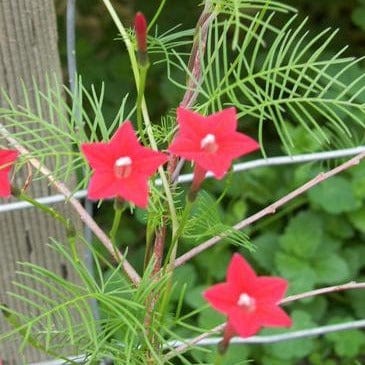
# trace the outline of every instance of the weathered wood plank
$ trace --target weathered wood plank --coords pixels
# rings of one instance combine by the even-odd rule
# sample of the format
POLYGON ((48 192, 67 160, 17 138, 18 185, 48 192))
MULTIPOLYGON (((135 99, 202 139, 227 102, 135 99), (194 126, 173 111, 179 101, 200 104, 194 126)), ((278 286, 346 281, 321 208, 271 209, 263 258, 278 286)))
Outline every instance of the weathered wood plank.
MULTIPOLYGON (((32 91, 34 81, 41 90, 46 90, 47 83, 46 75, 54 77, 61 83, 62 78, 58 50, 58 42, 54 4, 52 0, 0 0, 0 87, 5 89, 14 104, 24 104, 22 88, 22 81, 27 89, 32 91)), ((62 242, 65 237, 64 229, 43 213, 31 208, 23 211, 16 211, 8 213, 0 213, 0 301, 15 309, 21 311, 26 309, 23 305, 7 296, 6 292, 14 289, 10 282, 20 279, 15 276, 18 261, 29 261, 50 268, 61 275, 65 270, 65 264, 47 245, 51 236, 62 242)), ((8 365, 18 365, 24 363, 24 359, 18 352, 16 340, 0 346, 0 358, 8 365)), ((43 196, 49 194, 50 190, 46 180, 37 181, 31 185, 29 192, 33 197, 43 196)), ((27 349, 24 354, 27 363, 42 360, 44 356, 31 349, 27 349)), ((7 324, 0 315, 0 332, 5 331, 7 324)), ((55 207, 70 214, 62 202, 55 207)), ((44 291, 36 283, 28 282, 34 289, 44 291)), ((74 280, 72 270, 67 270, 70 280, 74 280)), ((6 141, 0 137, 0 145, 6 146, 6 141)), ((0 106, 4 106, 5 100, 0 96, 0 106)), ((16 181, 21 186, 25 171, 23 177, 16 181)), ((34 100, 30 101, 36 111, 34 100)), ((52 159, 47 162, 52 168, 52 159)))

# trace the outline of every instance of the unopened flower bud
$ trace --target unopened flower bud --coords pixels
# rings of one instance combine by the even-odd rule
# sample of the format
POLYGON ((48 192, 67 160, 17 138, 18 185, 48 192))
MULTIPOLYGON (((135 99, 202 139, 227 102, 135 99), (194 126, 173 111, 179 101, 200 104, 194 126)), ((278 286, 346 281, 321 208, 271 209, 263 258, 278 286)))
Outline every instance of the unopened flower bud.
POLYGON ((147 23, 145 17, 142 12, 137 12, 134 22, 135 31, 137 44, 137 53, 138 61, 141 66, 145 66, 148 65, 147 46, 147 23))

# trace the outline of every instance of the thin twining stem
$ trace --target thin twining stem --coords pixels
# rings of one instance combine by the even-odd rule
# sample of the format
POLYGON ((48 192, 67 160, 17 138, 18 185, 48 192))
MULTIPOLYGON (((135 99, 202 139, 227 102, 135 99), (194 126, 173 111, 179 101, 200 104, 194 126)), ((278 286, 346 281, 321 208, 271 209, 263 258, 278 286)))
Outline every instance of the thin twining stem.
MULTIPOLYGON (((27 160, 36 170, 42 173, 59 192, 65 196, 67 200, 79 215, 81 220, 88 226, 109 252, 118 262, 122 262, 123 269, 132 282, 136 285, 140 282, 140 276, 120 252, 116 250, 109 238, 88 213, 79 201, 73 197, 71 192, 63 183, 58 181, 52 174, 52 172, 37 159, 33 157, 27 160)), ((15 140, 4 126, 0 123, 0 132, 15 149, 20 152, 20 154, 26 157, 31 156, 28 150, 22 146, 19 142, 15 140)))
POLYGON ((189 108, 194 104, 199 93, 199 88, 202 81, 202 63, 206 47, 209 28, 211 24, 217 15, 217 11, 213 11, 211 0, 206 0, 205 3, 204 8, 197 22, 192 49, 188 63, 188 70, 191 72, 187 84, 187 89, 180 104, 183 108, 189 108))
MULTIPOLYGON (((320 327, 273 336, 256 336, 244 339, 235 339, 236 343, 240 340, 240 343, 269 343, 304 337, 316 336, 321 334, 326 333, 362 327, 365 327, 365 320, 359 320, 336 325, 332 325, 320 327)), ((199 345, 210 344, 205 339, 210 336, 220 332, 225 328, 225 322, 204 333, 191 339, 187 339, 180 343, 174 341, 169 347, 177 347, 168 353, 167 353, 164 359, 168 360, 187 350, 194 345, 199 345)), ((365 289, 365 282, 355 282, 353 281, 348 283, 319 289, 306 292, 295 295, 289 296, 281 300, 279 304, 283 304, 315 296, 341 291, 355 289, 365 289)), ((213 339, 213 341, 219 341, 219 339, 213 339)))
MULTIPOLYGON (((365 151, 365 146, 359 146, 359 147, 323 152, 303 154, 288 156, 281 156, 254 160, 246 162, 234 164, 233 169, 234 173, 238 172, 245 171, 261 167, 276 166, 280 166, 288 164, 293 164, 324 160, 337 159, 355 155, 365 151)), ((0 213, 4 212, 17 210, 32 207, 32 205, 26 202, 11 202, 13 203, 1 204, 0 209, 0 213)), ((41 197, 36 199, 39 203, 46 204, 52 204, 66 200, 64 194, 54 194, 56 195, 41 197)), ((188 173, 188 174, 179 175, 178 182, 183 183, 192 182, 193 174, 188 173)), ((80 190, 72 194, 74 198, 81 199, 86 198, 87 190, 80 190)), ((155 183, 159 187, 161 184, 161 180, 156 178, 155 183)), ((208 173, 206 177, 211 178, 214 176, 208 173)))
MULTIPOLYGON (((186 107, 192 105, 196 100, 198 93, 198 86, 201 82, 202 75, 201 72, 201 62, 204 55, 209 26, 215 16, 212 12, 212 7, 211 0, 206 0, 204 6, 203 10, 198 20, 195 30, 194 40, 188 65, 188 69, 190 73, 190 77, 188 78, 187 87, 182 101, 180 105, 186 107)), ((166 231, 166 225, 167 221, 166 219, 162 226, 157 231, 154 246, 154 253, 157 265, 162 262, 162 257, 158 257, 163 253, 162 249, 165 243, 166 231)), ((177 254, 178 244, 177 246, 178 233, 181 229, 181 221, 177 226, 175 230, 173 229, 172 241, 176 243, 172 245, 172 249, 168 257, 169 265, 172 269, 175 266, 174 262, 177 254)), ((176 170, 176 164, 178 160, 177 156, 170 155, 166 170, 169 181, 174 183, 174 174, 176 170)))
POLYGON ((284 304, 295 301, 315 296, 325 294, 341 291, 349 290, 354 289, 365 289, 365 282, 358 282, 352 281, 350 282, 345 284, 328 287, 318 289, 298 294, 289 296, 285 298, 280 301, 280 304, 284 304))
MULTIPOLYGON (((103 0, 104 4, 113 20, 115 25, 120 33, 127 50, 131 64, 137 90, 139 93, 140 81, 140 74, 134 46, 128 33, 112 5, 110 0, 103 0)), ((173 231, 177 230, 178 223, 176 211, 173 200, 172 194, 170 190, 169 183, 164 170, 161 165, 158 170, 169 208, 173 231)), ((150 143, 152 149, 158 150, 157 143, 153 134, 152 125, 149 114, 145 98, 143 95, 141 107, 145 127, 150 143)))
MULTIPOLYGON (((190 108, 195 102, 199 94, 202 81, 202 62, 204 57, 209 29, 210 26, 217 15, 217 11, 213 11, 211 0, 207 0, 205 3, 204 8, 197 22, 193 44, 188 64, 188 69, 190 73, 188 79, 186 91, 180 104, 181 107, 190 108)), ((182 168, 185 162, 185 158, 178 159, 175 157, 170 159, 168 171, 171 171, 171 181, 176 184, 182 168)))
MULTIPOLYGON (((234 230, 240 230, 259 220, 267 215, 275 213, 277 209, 305 192, 315 186, 333 176, 355 165, 359 164, 361 160, 365 157, 365 152, 363 152, 342 164, 324 173, 320 173, 314 178, 310 180, 306 183, 257 213, 241 221, 232 227, 234 230)), ((200 244, 176 259, 175 264, 175 268, 183 264, 205 250, 213 246, 219 242, 225 237, 223 233, 222 235, 213 237, 210 239, 200 244)))

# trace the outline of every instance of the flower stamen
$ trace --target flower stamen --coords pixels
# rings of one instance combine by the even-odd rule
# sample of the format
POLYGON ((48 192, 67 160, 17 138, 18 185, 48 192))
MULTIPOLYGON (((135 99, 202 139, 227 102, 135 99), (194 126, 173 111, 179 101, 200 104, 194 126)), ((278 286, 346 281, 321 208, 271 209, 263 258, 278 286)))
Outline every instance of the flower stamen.
POLYGON ((216 142, 216 138, 214 134, 208 134, 201 140, 200 145, 201 149, 202 149, 207 152, 211 153, 215 153, 218 149, 218 145, 216 142))
POLYGON ((132 171, 132 161, 130 157, 126 156, 118 158, 115 162, 114 167, 115 176, 118 178, 125 178, 129 177, 132 171))
POLYGON ((256 302, 254 298, 245 293, 242 293, 239 298, 237 302, 237 305, 241 307, 245 308, 250 312, 254 311, 255 310, 256 302))

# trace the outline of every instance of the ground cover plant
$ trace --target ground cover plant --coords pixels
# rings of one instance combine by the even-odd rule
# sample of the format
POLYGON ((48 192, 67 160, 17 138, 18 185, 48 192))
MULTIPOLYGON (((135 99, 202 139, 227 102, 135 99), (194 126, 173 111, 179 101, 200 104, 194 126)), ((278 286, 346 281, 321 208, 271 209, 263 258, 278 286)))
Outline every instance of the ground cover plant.
POLYGON ((4 341, 20 335, 23 346, 33 346, 68 363, 95 364, 107 358, 117 364, 239 364, 252 361, 259 364, 362 364, 365 349, 364 290, 364 188, 365 168, 362 162, 365 152, 359 147, 363 142, 364 113, 364 74, 361 70, 362 59, 346 55, 346 48, 331 48, 337 32, 329 28, 307 33, 307 20, 292 7, 282 2, 266 0, 207 0, 200 5, 196 28, 177 27, 161 32, 157 24, 168 3, 163 0, 149 21, 138 11, 130 28, 123 24, 110 1, 102 0, 119 33, 118 41, 127 50, 129 65, 122 71, 133 76, 135 84, 127 94, 121 95, 117 112, 111 119, 103 114, 104 90, 84 87, 81 77, 68 89, 51 82, 47 94, 35 88, 36 97, 49 103, 49 115, 62 121, 64 127, 58 128, 49 120, 31 112, 27 105, 28 91, 24 91, 25 104, 1 109, 0 193, 5 199, 11 195, 31 203, 60 222, 67 232, 68 242, 50 241, 50 247, 71 264, 80 279, 80 283, 72 283, 39 266, 22 262, 19 274, 51 290, 54 296, 46 297, 32 288, 17 283, 26 293, 18 299, 29 304, 30 313, 19 313, 4 303, 1 308, 11 327, 0 339, 4 341), (47 178, 95 235, 95 242, 87 242, 72 220, 29 196, 25 186, 15 186, 14 177, 21 168, 28 168, 32 179, 47 178), (168 110, 162 114, 150 111, 148 80, 155 67, 163 72, 165 93, 170 96, 168 110), (95 202, 99 217, 97 225, 67 187, 69 173, 76 170, 80 177, 78 188, 87 188, 87 196, 95 202), (252 166, 274 163, 269 157, 286 154, 281 163, 314 160, 309 164, 286 167, 262 167, 248 171, 249 164, 239 162, 266 157, 252 166), (93 256, 93 273, 80 256, 79 245, 86 246, 93 256), (46 168, 49 155, 56 156, 58 163, 52 172, 46 168), (36 129, 46 130, 48 138, 38 137, 36 129), (62 352, 66 344, 73 346, 73 354, 62 352), (347 153, 356 155, 348 160, 342 159, 347 153), (33 139, 21 139, 25 132, 33 139), (20 133, 10 133, 14 125, 20 133), (68 356, 79 354, 77 361, 68 356), (296 155, 321 152, 317 155, 296 155))

